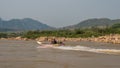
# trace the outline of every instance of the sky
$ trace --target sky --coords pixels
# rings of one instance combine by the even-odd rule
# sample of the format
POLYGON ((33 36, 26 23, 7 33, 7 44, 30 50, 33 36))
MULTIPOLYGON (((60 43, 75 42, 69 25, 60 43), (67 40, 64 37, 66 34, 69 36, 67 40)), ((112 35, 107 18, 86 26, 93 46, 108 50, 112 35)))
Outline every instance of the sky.
POLYGON ((87 19, 98 18, 105 18, 116 19, 120 19, 120 0, 0 0, 0 16, 3 20, 18 19, 28 18, 32 18, 41 22, 48 25, 55 27, 62 27, 71 25, 76 24, 82 21, 87 19))

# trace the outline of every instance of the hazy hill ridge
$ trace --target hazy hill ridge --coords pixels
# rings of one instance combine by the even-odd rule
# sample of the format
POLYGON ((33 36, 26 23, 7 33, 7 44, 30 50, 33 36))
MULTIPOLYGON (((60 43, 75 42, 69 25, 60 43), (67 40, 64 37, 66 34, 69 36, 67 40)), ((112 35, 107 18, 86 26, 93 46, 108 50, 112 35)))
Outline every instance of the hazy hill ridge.
POLYGON ((65 27, 64 28, 70 29, 79 28, 83 28, 96 27, 101 27, 110 26, 117 23, 120 23, 120 19, 110 20, 112 19, 105 18, 101 18, 97 19, 99 18, 93 18, 95 19, 91 19, 85 20, 77 24, 65 27))
MULTIPOLYGON (((0 17, 0 31, 18 31, 33 30, 45 30, 56 29, 52 27, 51 27, 36 20, 31 19, 31 18, 17 19, 12 19, 8 21, 2 20, 0 17)), ((110 20, 112 19, 104 18, 93 18, 95 19, 91 19, 85 20, 77 24, 69 26, 64 27, 62 28, 68 29, 83 28, 97 27, 101 27, 110 26, 117 23, 120 23, 120 19, 110 20)))
POLYGON ((13 19, 8 21, 2 20, 0 17, 0 29, 4 31, 4 29, 9 31, 10 30, 16 31, 19 30, 17 31, 21 30, 19 31, 28 30, 42 30, 53 29, 53 27, 51 27, 36 20, 34 20, 30 18, 18 19, 13 19))

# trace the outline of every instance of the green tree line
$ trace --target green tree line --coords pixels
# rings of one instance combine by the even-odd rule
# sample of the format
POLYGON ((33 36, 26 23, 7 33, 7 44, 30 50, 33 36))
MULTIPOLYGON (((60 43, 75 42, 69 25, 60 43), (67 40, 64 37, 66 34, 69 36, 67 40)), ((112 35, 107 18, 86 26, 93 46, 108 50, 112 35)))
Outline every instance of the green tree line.
POLYGON ((120 23, 116 24, 115 24, 110 27, 102 28, 95 27, 83 29, 79 29, 69 30, 66 29, 62 30, 52 30, 46 31, 48 30, 44 31, 29 31, 23 35, 23 37, 30 38, 34 39, 41 36, 46 36, 50 37, 48 36, 62 37, 67 37, 74 38, 72 37, 76 38, 80 37, 83 38, 92 37, 96 37, 105 35, 110 34, 120 34, 120 23))
POLYGON ((120 23, 116 24, 115 24, 110 27, 102 28, 94 27, 83 29, 77 29, 71 30, 67 29, 57 30, 47 30, 41 31, 37 30, 35 31, 31 31, 20 33, 0 33, 0 38, 1 38, 4 37, 2 38, 15 37, 20 36, 25 38, 34 39, 38 37, 42 37, 40 36, 44 37, 42 36, 50 37, 48 36, 62 37, 76 38, 81 37, 81 38, 96 37, 101 36, 109 34, 120 34, 120 23))

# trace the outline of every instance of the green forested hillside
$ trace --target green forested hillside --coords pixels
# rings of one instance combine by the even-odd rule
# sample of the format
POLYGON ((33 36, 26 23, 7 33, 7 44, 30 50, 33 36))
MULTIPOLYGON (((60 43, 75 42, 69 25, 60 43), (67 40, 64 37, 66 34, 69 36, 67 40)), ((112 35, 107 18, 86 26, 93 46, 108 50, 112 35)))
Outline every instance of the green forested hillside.
POLYGON ((7 21, 3 21, 5 20, 0 19, 0 31, 18 31, 31 30, 40 30, 53 29, 53 27, 51 27, 36 20, 34 20, 30 18, 26 18, 22 19, 14 19, 7 21))
POLYGON ((77 24, 71 26, 65 27, 63 28, 69 29, 82 28, 87 28, 96 27, 100 27, 101 28, 110 26, 117 23, 120 23, 120 19, 113 20, 106 18, 99 18, 101 19, 94 18, 96 19, 91 19, 85 20, 77 24))

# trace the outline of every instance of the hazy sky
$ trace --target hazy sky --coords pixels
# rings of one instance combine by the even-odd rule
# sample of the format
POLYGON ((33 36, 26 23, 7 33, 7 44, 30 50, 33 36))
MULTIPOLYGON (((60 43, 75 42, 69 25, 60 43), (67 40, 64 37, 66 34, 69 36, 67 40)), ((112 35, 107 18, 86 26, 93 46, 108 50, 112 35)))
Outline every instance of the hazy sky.
POLYGON ((26 18, 32 18, 41 21, 43 23, 47 24, 51 26, 58 27, 66 26, 78 23, 81 21, 91 18, 105 18, 116 19, 120 18, 120 0, 0 0, 0 17, 3 19, 7 20, 15 18, 19 19, 26 18))

